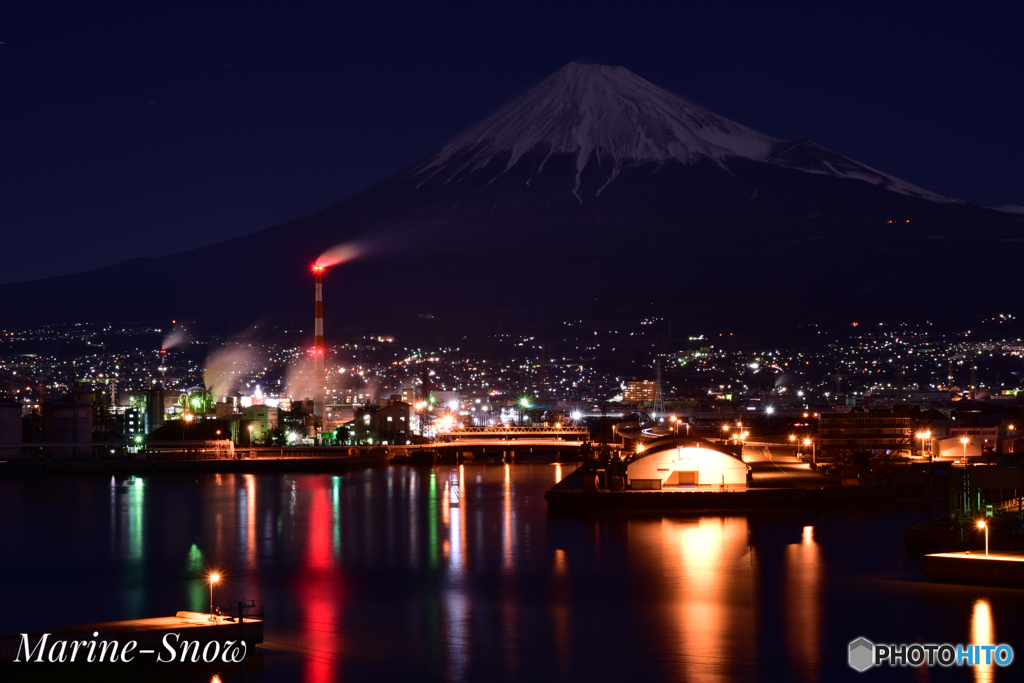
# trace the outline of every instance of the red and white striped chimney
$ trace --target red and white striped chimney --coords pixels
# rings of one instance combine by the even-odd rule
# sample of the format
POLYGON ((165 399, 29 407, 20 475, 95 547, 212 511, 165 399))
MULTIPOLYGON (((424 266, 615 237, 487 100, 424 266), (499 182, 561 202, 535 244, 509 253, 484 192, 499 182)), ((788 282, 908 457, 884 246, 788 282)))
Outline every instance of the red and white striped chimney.
POLYGON ((315 315, 314 332, 315 338, 313 351, 314 361, 314 413, 322 422, 326 417, 326 389, 325 366, 325 353, 323 319, 322 290, 322 277, 324 266, 314 265, 313 269, 315 276, 315 315))

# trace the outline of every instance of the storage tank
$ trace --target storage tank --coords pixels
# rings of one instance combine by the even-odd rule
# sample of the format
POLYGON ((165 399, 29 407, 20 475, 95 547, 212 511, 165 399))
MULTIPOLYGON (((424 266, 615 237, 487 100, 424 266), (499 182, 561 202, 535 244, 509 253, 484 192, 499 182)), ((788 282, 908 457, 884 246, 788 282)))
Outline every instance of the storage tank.
MULTIPOLYGON (((62 444, 77 443, 92 444, 92 416, 93 407, 91 403, 83 403, 74 398, 64 398, 42 404, 42 429, 44 442, 62 444)), ((66 446, 50 449, 51 455, 88 457, 92 451, 89 446, 74 448, 66 446)))
POLYGON ((8 459, 14 457, 17 453, 23 438, 21 408, 20 404, 12 401, 0 400, 0 459, 8 459), (12 443, 15 447, 9 447, 12 443))

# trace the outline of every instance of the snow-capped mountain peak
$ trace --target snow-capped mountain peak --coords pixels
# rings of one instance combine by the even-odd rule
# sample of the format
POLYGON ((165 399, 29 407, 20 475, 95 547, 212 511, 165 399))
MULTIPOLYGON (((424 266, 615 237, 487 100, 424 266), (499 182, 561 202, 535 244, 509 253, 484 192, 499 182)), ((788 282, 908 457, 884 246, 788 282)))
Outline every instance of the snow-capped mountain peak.
POLYGON ((673 161, 690 164, 705 158, 724 166, 729 158, 744 158, 806 172, 860 180, 897 192, 943 202, 940 196, 825 149, 808 141, 795 143, 778 140, 702 108, 643 79, 624 67, 570 63, 438 151, 418 172, 427 177, 439 176, 448 181, 491 165, 497 158, 507 158, 505 169, 513 168, 527 153, 540 152, 545 155, 536 170, 539 174, 553 155, 569 155, 575 159, 576 184, 572 191, 579 198, 582 171, 592 162, 608 169, 604 187, 613 181, 625 165, 673 161))
POLYGON ((626 68, 570 63, 442 149, 424 171, 440 169, 457 157, 460 162, 453 172, 481 169, 496 155, 511 151, 508 167, 514 166, 523 155, 539 147, 547 149, 547 155, 570 154, 576 157, 577 177, 596 155, 602 161, 610 158, 617 168, 623 163, 674 160, 689 164, 701 156, 718 160, 730 156, 765 158, 778 141, 699 107, 642 79, 626 68))

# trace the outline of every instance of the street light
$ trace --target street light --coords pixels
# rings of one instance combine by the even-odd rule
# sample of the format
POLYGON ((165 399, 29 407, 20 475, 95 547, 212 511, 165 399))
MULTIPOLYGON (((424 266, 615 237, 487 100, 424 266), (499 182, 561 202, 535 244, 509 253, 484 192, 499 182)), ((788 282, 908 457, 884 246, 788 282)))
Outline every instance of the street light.
POLYGON ((965 436, 960 438, 960 442, 963 447, 963 460, 966 464, 966 447, 969 442, 969 438, 965 436))
POLYGON ((220 578, 219 573, 211 573, 209 577, 210 589, 210 616, 208 621, 212 622, 216 622, 217 620, 214 614, 213 601, 213 594, 214 584, 218 582, 220 578))
POLYGON ((808 445, 812 447, 812 464, 816 464, 816 451, 814 442, 809 438, 805 438, 803 442, 805 446, 809 446, 808 445))
POLYGON ((986 521, 980 519, 977 524, 979 529, 984 529, 985 533, 985 555, 987 559, 989 556, 989 542, 988 527, 986 521))
POLYGON ((925 449, 925 442, 931 435, 930 430, 925 431, 920 433, 919 437, 920 435, 922 442, 922 458, 928 455, 925 449))

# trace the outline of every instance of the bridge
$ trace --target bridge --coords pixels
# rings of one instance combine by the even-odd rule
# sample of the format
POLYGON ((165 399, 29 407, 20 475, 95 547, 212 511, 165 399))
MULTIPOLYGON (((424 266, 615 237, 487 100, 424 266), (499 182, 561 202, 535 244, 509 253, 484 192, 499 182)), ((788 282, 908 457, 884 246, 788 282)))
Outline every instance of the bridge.
POLYGON ((436 438, 437 442, 468 441, 518 441, 523 440, 572 441, 583 442, 589 440, 589 428, 582 426, 510 426, 480 427, 466 427, 440 434, 436 438))
POLYGON ((463 457, 470 455, 477 457, 491 454, 502 457, 537 453, 550 455, 557 459, 564 457, 578 458, 583 445, 589 442, 589 429, 585 427, 555 425, 551 426, 467 427, 439 434, 434 444, 400 447, 412 450, 432 450, 447 456, 463 457))

